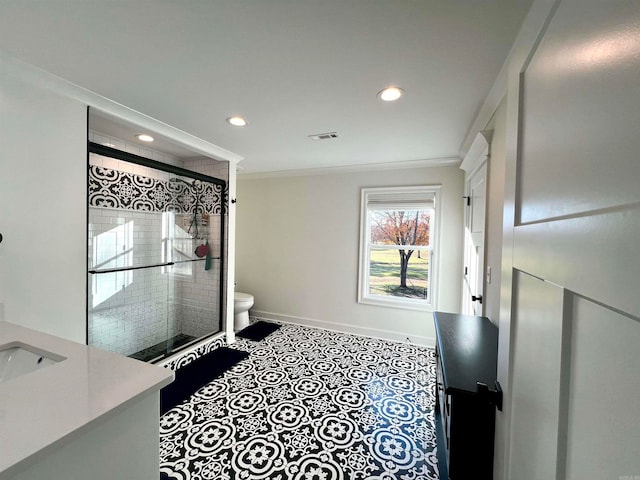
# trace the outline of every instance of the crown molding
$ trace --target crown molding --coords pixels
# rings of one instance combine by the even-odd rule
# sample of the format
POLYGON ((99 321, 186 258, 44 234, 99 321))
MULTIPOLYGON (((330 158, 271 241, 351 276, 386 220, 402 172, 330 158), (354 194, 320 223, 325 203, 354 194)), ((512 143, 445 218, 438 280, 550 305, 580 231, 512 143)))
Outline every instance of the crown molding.
POLYGON ((442 158, 409 161, 377 163, 317 168, 295 169, 260 172, 251 172, 243 173, 241 166, 237 171, 238 179, 247 180, 302 176, 310 176, 344 174, 386 170, 444 167, 447 166, 459 166, 461 161, 459 157, 446 157, 442 158))

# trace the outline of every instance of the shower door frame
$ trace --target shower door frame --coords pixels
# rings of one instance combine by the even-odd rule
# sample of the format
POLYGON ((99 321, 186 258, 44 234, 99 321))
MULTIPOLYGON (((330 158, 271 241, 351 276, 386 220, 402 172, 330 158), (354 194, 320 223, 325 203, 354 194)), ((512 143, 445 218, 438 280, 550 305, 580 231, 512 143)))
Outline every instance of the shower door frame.
MULTIPOLYGON (((224 294, 225 280, 225 215, 225 207, 227 200, 227 181, 186 169, 157 161, 131 153, 120 150, 93 142, 87 141, 87 168, 89 164, 89 158, 91 153, 128 162, 173 174, 222 186, 221 202, 220 249, 219 309, 218 331, 203 336, 172 351, 167 353, 160 358, 153 359, 151 363, 160 361, 198 342, 223 332, 224 316, 226 309, 226 299, 224 294)), ((86 296, 87 312, 86 329, 85 333, 86 337, 85 342, 88 346, 89 338, 89 298, 87 286, 86 296)), ((87 191, 87 216, 90 207, 88 189, 87 191)), ((89 272, 89 261, 87 255, 87 267, 85 271, 89 272)), ((162 266, 166 264, 161 264, 156 266, 162 266)))

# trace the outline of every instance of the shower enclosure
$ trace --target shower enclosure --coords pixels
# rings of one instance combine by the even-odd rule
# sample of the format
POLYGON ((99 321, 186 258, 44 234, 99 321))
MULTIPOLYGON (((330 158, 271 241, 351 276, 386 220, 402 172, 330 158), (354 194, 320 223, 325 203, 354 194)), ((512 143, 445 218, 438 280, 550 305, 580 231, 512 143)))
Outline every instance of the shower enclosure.
POLYGON ((88 309, 87 338, 90 345, 146 361, 159 360, 179 349, 220 331, 223 315, 224 281, 224 214, 226 181, 90 142, 88 173, 88 309))

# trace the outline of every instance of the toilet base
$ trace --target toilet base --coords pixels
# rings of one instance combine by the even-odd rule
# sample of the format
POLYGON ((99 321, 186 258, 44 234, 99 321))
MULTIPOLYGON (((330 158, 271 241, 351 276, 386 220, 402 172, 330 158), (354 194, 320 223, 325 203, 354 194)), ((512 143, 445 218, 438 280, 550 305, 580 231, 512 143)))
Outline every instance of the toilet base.
POLYGON ((249 312, 247 311, 243 311, 245 312, 241 312, 234 315, 234 331, 238 332, 239 331, 249 326, 249 312))

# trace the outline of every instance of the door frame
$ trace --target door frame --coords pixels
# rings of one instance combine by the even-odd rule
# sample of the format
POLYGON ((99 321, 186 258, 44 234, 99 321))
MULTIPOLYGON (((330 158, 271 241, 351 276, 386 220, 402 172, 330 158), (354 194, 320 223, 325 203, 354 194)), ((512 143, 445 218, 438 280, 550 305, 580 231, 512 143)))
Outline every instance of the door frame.
MULTIPOLYGON (((490 155, 490 145, 493 134, 493 130, 483 130, 478 133, 462 162, 460 168, 465 171, 464 190, 465 212, 463 229, 466 231, 471 222, 473 208, 470 189, 470 184, 475 175, 485 166, 485 187, 484 194, 485 210, 483 232, 484 237, 482 261, 478 264, 480 292, 470 292, 474 294, 480 293, 484 297, 485 285, 485 263, 487 247, 487 223, 486 209, 488 194, 487 190, 488 180, 488 166, 490 155)), ((461 294, 461 312, 470 314, 470 299, 468 298, 467 277, 469 262, 468 256, 470 249, 469 239, 465 233, 463 250, 464 260, 464 269, 462 277, 461 294)), ((485 304, 483 299, 480 311, 483 316, 485 309, 485 304)))

